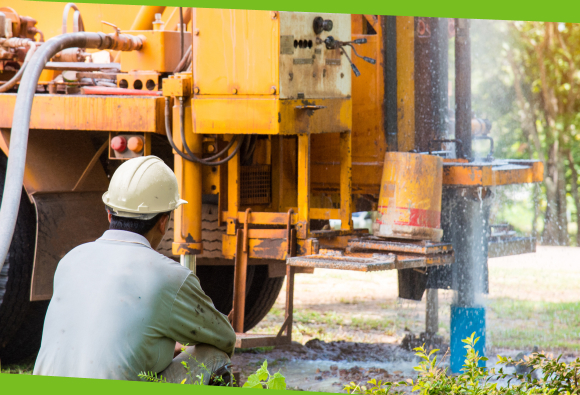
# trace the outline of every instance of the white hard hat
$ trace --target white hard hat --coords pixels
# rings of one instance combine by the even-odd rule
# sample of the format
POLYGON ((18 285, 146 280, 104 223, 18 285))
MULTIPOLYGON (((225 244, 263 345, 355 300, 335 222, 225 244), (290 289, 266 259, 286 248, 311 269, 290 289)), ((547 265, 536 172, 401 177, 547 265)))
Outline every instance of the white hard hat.
POLYGON ((172 211, 187 201, 180 199, 176 177, 172 170, 160 159, 154 156, 145 156, 131 159, 122 164, 114 173, 109 184, 109 190, 103 194, 103 201, 112 214, 121 217, 133 218, 146 220, 152 218, 159 213, 172 211))

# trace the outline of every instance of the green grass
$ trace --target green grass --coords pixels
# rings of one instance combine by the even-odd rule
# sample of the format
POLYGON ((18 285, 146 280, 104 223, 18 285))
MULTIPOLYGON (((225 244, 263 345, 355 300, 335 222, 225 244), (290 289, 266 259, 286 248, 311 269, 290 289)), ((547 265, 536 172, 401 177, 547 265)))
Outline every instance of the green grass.
POLYGON ((490 300, 488 326, 488 332, 493 346, 503 348, 530 349, 534 346, 538 346, 542 350, 561 350, 580 351, 580 302, 566 302, 562 303, 529 301, 502 298, 490 300))
POLYGON ((36 358, 36 354, 18 363, 14 364, 9 364, 5 365, 3 364, 0 369, 0 373, 7 374, 26 374, 31 375, 33 371, 36 358))

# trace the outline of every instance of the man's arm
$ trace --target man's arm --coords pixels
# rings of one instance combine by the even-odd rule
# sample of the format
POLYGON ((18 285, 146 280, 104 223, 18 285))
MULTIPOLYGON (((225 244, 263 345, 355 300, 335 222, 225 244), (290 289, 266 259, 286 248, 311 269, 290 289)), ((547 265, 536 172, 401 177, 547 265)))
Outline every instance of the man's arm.
POLYGON ((234 331, 226 316, 217 311, 211 300, 203 291, 196 276, 191 273, 182 285, 173 304, 170 317, 168 337, 182 344, 190 344, 203 343, 211 345, 225 352, 231 357, 234 351, 236 336, 234 331))

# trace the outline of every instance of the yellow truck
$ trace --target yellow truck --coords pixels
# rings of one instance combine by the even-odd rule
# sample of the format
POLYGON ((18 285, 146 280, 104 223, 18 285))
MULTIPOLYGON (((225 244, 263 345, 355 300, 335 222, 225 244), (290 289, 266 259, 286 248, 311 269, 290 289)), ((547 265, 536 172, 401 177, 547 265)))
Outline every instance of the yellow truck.
POLYGON ((430 18, 117 5, 70 4, 14 0, 0 9, 0 224, 0 357, 4 363, 33 353, 39 346, 43 317, 52 294, 52 278, 58 262, 71 248, 99 237, 109 227, 101 199, 112 174, 124 159, 155 154, 173 168, 178 178, 182 197, 190 203, 176 210, 170 230, 159 251, 195 271, 203 288, 223 314, 232 311, 239 347, 285 344, 291 340, 294 275, 320 268, 369 271, 399 270, 399 296, 419 300, 427 288, 453 288, 465 293, 452 273, 487 267, 487 257, 535 250, 530 238, 490 238, 489 225, 453 231, 476 220, 485 224, 489 214, 479 202, 490 200, 493 186, 542 181, 542 163, 472 157, 471 142, 478 137, 488 139, 489 130, 470 115, 469 21, 430 18), (286 277, 286 318, 277 335, 248 334, 267 314, 281 291, 286 277), (455 130, 450 130, 448 116, 448 46, 454 36, 456 60, 455 130), (365 211, 376 212, 373 233, 352 227, 352 213, 365 211), (452 210, 459 203, 471 207, 463 217, 452 210), (329 220, 340 220, 340 229, 329 229, 329 220))

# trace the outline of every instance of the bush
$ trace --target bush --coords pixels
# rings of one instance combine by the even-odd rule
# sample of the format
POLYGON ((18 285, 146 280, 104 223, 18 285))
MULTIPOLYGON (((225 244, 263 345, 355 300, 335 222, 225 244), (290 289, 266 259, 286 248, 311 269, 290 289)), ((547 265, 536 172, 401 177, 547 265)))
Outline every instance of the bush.
POLYGON ((397 393, 396 387, 412 387, 411 391, 425 395, 462 394, 471 395, 488 394, 492 395, 543 394, 580 394, 578 384, 580 380, 580 358, 570 363, 560 362, 561 356, 555 359, 541 353, 533 353, 522 361, 516 361, 512 359, 499 356, 498 364, 523 368, 524 374, 512 373, 505 373, 502 367, 498 370, 479 367, 479 361, 487 361, 487 358, 480 356, 474 347, 480 338, 475 338, 475 333, 464 341, 467 352, 464 366, 461 373, 457 375, 447 375, 447 369, 440 368, 435 355, 438 350, 434 350, 428 353, 424 347, 416 348, 417 354, 422 360, 415 369, 419 374, 417 379, 395 383, 372 380, 368 382, 369 386, 361 386, 352 382, 344 388, 350 394, 373 395, 385 395, 397 393), (497 380, 507 380, 507 384, 503 386, 498 385, 497 380))

